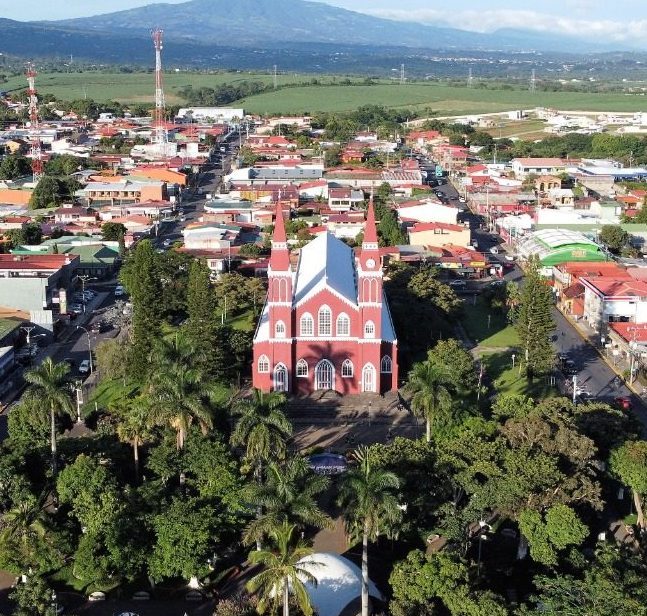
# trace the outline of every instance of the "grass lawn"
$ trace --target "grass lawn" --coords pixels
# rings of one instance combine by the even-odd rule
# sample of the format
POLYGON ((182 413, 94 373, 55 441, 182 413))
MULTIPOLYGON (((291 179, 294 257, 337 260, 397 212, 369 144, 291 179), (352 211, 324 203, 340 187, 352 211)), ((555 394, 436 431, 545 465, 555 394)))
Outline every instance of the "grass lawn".
POLYGON ((253 310, 250 308, 228 320, 227 319, 227 324, 231 326, 234 329, 245 331, 254 331, 257 319, 254 315, 253 310))
POLYGON ((517 346, 519 342, 518 334, 513 326, 508 323, 505 315, 491 310, 479 296, 474 305, 469 301, 465 301, 463 324, 469 338, 482 347, 501 348, 508 348, 517 346))
POLYGON ((114 380, 103 380, 97 387, 84 406, 84 415, 93 411, 96 403, 97 407, 101 409, 107 408, 115 402, 131 396, 139 390, 139 384, 127 380, 125 386, 122 379, 116 379, 114 380))
POLYGON ((538 377, 530 381, 524 376, 519 374, 519 353, 518 349, 514 369, 512 363, 512 350, 508 352, 484 352, 480 355, 485 369, 485 373, 492 382, 498 394, 523 394, 538 399, 559 395, 557 388, 550 383, 549 377, 538 377))

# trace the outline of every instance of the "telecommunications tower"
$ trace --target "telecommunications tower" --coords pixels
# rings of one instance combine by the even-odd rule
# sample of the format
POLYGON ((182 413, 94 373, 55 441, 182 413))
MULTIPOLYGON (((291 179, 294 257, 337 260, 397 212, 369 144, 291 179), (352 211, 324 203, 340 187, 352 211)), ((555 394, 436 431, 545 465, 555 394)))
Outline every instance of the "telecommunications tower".
POLYGON ((151 33, 154 44, 156 61, 155 68, 155 108, 153 118, 153 143, 157 144, 160 154, 164 156, 167 154, 168 134, 165 121, 165 99, 164 95, 161 53, 163 48, 163 30, 159 29, 154 29, 151 33))
POLYGON ((35 84, 36 71, 33 63, 27 63, 26 75, 28 83, 29 112, 30 124, 30 140, 31 146, 30 151, 30 155, 32 163, 33 181, 35 185, 39 181, 43 174, 43 168, 42 151, 39 130, 40 126, 38 110, 38 99, 35 84))

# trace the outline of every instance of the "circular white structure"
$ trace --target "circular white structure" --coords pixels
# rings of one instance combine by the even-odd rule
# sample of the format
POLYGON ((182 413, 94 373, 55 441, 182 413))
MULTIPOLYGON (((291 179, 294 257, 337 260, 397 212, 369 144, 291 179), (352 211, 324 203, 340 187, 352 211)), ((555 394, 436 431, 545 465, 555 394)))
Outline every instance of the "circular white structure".
MULTIPOLYGON (((329 553, 316 553, 302 559, 299 564, 311 574, 317 581, 317 586, 305 581, 306 588, 313 606, 319 616, 339 616, 346 606, 361 595, 361 569, 351 561, 337 554, 329 553)), ((369 595, 383 601, 385 599, 373 582, 369 580, 369 595)))

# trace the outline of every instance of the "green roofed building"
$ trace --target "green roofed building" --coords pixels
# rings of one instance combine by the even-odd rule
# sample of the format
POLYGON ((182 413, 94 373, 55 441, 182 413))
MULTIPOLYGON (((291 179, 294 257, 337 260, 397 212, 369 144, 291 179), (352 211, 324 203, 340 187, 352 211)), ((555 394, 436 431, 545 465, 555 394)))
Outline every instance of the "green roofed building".
POLYGON ((78 255, 80 259, 76 274, 90 276, 98 279, 109 277, 116 269, 119 258, 118 242, 103 241, 99 239, 81 238, 74 236, 63 236, 56 239, 50 239, 37 246, 19 246, 12 250, 12 254, 20 255, 47 254, 70 254, 78 255))
POLYGON ((601 247, 582 233, 576 231, 563 229, 542 229, 529 234, 518 243, 518 255, 526 261, 531 255, 537 255, 542 266, 550 267, 567 262, 585 262, 606 261, 607 258, 601 247))

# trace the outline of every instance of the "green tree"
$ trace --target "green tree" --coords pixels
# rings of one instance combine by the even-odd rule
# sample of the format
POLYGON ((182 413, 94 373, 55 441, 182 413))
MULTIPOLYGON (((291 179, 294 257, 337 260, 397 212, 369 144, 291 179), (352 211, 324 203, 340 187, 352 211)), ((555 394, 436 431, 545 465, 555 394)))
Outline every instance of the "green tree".
POLYGON ((44 360, 40 366, 33 368, 25 373, 24 377, 29 386, 25 396, 26 400, 34 405, 38 404, 45 412, 49 411, 50 423, 50 441, 52 460, 52 471, 55 476, 57 472, 57 437, 56 419, 58 415, 63 414, 71 415, 74 408, 71 397, 71 392, 67 383, 67 376, 70 369, 68 364, 64 362, 56 363, 49 357, 44 360))
POLYGON ((415 415, 424 417, 426 422, 426 441, 431 442, 432 427, 434 423, 448 424, 451 417, 452 402, 449 387, 453 377, 445 366, 428 360, 415 364, 410 372, 405 387, 405 391, 411 394, 411 408, 415 415))
POLYGON ((211 504, 207 501, 195 498, 176 498, 171 500, 160 513, 153 517, 152 524, 155 540, 153 551, 149 561, 149 571, 154 580, 160 580, 164 578, 181 577, 187 580, 193 577, 202 577, 208 573, 208 558, 213 552, 220 522, 217 514, 211 504))
POLYGON ((252 578, 247 584, 247 589, 252 593, 259 593, 258 611, 262 614, 266 612, 269 606, 273 614, 282 603, 283 616, 289 616, 290 610, 289 602, 290 594, 294 596, 301 612, 307 616, 312 616, 313 611, 309 596, 303 581, 316 585, 316 579, 300 561, 313 553, 312 549, 308 547, 300 540, 296 539, 297 533, 297 527, 284 520, 281 525, 273 529, 270 534, 276 549, 259 550, 249 554, 249 561, 254 565, 261 565, 264 569, 252 578))
POLYGON ((62 193, 60 184, 58 180, 52 176, 44 175, 39 181, 34 189, 30 198, 29 205, 30 209, 38 209, 56 207, 62 202, 62 193))
POLYGON ((647 492, 647 441, 639 440, 635 441, 629 441, 611 452, 609 461, 611 470, 623 483, 631 488, 637 515, 637 525, 642 529, 646 528, 643 503, 647 492))
POLYGON ((332 521, 317 505, 316 498, 327 489, 330 483, 329 478, 319 475, 315 475, 309 467, 307 460, 300 456, 286 460, 283 464, 272 462, 267 467, 265 481, 261 484, 249 484, 245 490, 245 500, 262 511, 261 516, 249 524, 243 536, 244 543, 258 542, 270 534, 271 530, 279 526, 286 521, 296 525, 301 529, 310 526, 321 528, 331 527, 332 521))
POLYGON ((126 235, 127 231, 126 227, 122 223, 106 222, 101 226, 102 236, 105 241, 118 241, 126 235))
POLYGON ((35 575, 30 575, 25 582, 18 583, 10 595, 11 600, 15 603, 15 608, 12 613, 15 616, 50 616, 53 611, 52 590, 47 584, 43 577, 35 575))
POLYGON ((470 573, 468 567, 449 551, 444 551, 427 555, 416 549, 409 553, 406 560, 396 563, 389 580, 393 593, 393 599, 389 607, 392 616, 429 616, 447 611, 453 616, 506 616, 509 612, 497 596, 486 590, 472 590, 470 584, 470 573))
POLYGON ((525 280, 521 296, 521 302, 516 326, 523 352, 521 360, 526 373, 530 376, 544 374, 552 369, 554 362, 554 353, 550 338, 554 329, 554 321, 551 313, 553 301, 552 292, 550 287, 540 273, 540 266, 537 257, 528 260, 525 280))
POLYGON ((556 565, 558 561, 558 552, 570 546, 579 546, 589 534, 589 530, 580 520, 574 510, 566 505, 557 503, 548 509, 544 517, 540 512, 533 510, 522 511, 519 517, 519 528, 528 541, 532 558, 537 562, 546 565, 556 565))
POLYGON ((629 234, 619 225, 603 225, 600 230, 598 238, 611 252, 617 255, 629 244, 629 234))
POLYGON ((214 413, 217 407, 225 404, 228 393, 223 387, 205 380, 204 375, 199 369, 192 366, 192 361, 195 350, 180 334, 176 334, 170 342, 162 339, 157 341, 152 356, 156 370, 152 376, 150 390, 150 417, 152 423, 171 425, 177 432, 177 448, 182 450, 190 426, 195 420, 204 433, 213 427, 214 413))
POLYGON ((98 343, 95 348, 96 362, 96 368, 102 378, 109 379, 125 379, 128 372, 128 368, 127 364, 124 360, 124 350, 123 341, 116 339, 105 339, 98 343))
POLYGON ((135 398, 129 398, 121 400, 114 406, 109 409, 118 416, 117 432, 118 438, 123 442, 129 443, 133 447, 133 452, 135 476, 136 481, 139 482, 140 472, 140 464, 139 449, 141 445, 151 438, 151 422, 149 402, 148 398, 141 395, 135 398))
POLYGON ((22 154, 9 154, 0 160, 0 179, 14 180, 31 174, 31 161, 22 154))
POLYGON ((454 338, 450 338, 445 340, 441 340, 428 352, 428 361, 445 368, 448 373, 452 376, 453 390, 463 395, 472 393, 476 390, 477 384, 477 375, 475 369, 473 356, 459 341, 454 338))
POLYGON ((576 576, 559 573, 553 577, 546 575, 536 575, 533 581, 537 591, 531 598, 534 605, 523 610, 521 614, 540 614, 548 616, 577 616, 584 615, 607 616, 634 615, 646 616, 647 593, 643 581, 647 573, 647 569, 641 556, 624 547, 614 546, 601 547, 596 553, 592 563, 587 563, 582 572, 576 576))
POLYGON ((348 532, 355 541, 361 537, 362 547, 362 581, 361 594, 362 616, 369 616, 369 599, 368 542, 377 540, 379 534, 388 534, 393 531, 402 514, 395 493, 400 486, 400 481, 396 475, 372 463, 370 449, 363 447, 358 449, 354 456, 358 466, 351 469, 344 475, 339 494, 339 503, 344 509, 344 515, 348 532))
MULTIPOLYGON (((188 339, 195 349, 201 347, 209 349, 215 348, 216 344, 218 324, 216 314, 217 306, 216 297, 211 285, 209 269, 203 261, 194 260, 190 266, 187 290, 187 302, 188 320, 185 326, 188 339)), ((205 354, 206 363, 202 361, 202 367, 206 369, 210 363, 205 354)))
POLYGON ((147 375, 149 370, 148 355, 154 341, 158 337, 161 318, 160 298, 162 294, 161 284, 156 265, 156 255, 152 243, 148 240, 143 240, 137 244, 121 270, 120 278, 126 289, 133 304, 132 344, 128 354, 128 361, 129 371, 135 379, 142 379, 147 375))
POLYGON ((263 464, 271 460, 281 460, 285 457, 287 440, 291 436, 292 426, 282 410, 285 403, 285 395, 279 392, 264 393, 259 389, 253 389, 250 398, 240 399, 234 404, 234 415, 238 417, 230 439, 233 446, 244 446, 246 460, 254 467, 257 480, 261 480, 263 464))

